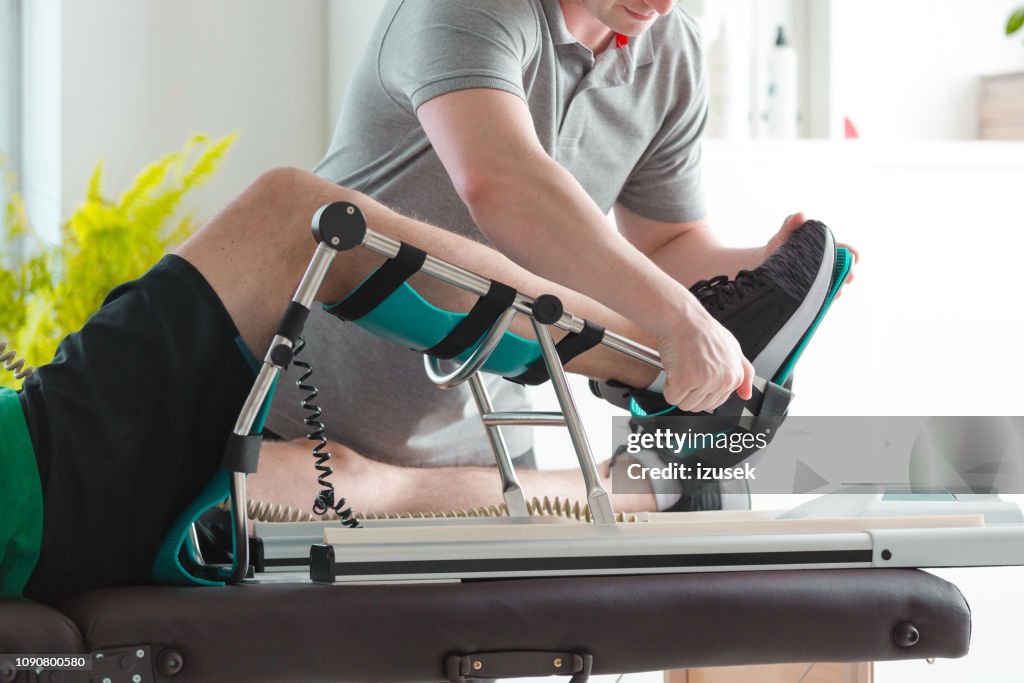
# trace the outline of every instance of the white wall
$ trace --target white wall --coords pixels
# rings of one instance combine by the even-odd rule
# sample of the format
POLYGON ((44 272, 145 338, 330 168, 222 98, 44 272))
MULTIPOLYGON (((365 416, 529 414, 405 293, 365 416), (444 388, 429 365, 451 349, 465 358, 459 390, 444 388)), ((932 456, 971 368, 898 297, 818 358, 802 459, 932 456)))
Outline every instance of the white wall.
MULTIPOLYGON (((38 68, 58 74, 59 90, 42 98, 29 95, 30 106, 48 106, 45 117, 25 117, 29 126, 26 158, 46 161, 46 166, 32 174, 36 223, 52 231, 55 219, 66 219, 82 195, 89 174, 97 160, 104 159, 110 190, 119 190, 147 163, 182 146, 191 134, 199 131, 217 137, 236 131, 241 134, 220 172, 189 203, 201 217, 214 211, 263 170, 278 165, 314 166, 326 145, 326 6, 318 0, 290 4, 276 0, 175 0, 44 0, 40 5, 59 5, 59 24, 50 16, 34 25, 39 38, 27 47, 40 63, 38 68)), ((45 88, 50 78, 28 86, 45 88)), ((33 12, 38 0, 26 3, 33 12)))
POLYGON ((1024 46, 1020 38, 1008 39, 1003 31, 1011 11, 1021 3, 1014 0, 832 0, 833 86, 838 114, 850 116, 864 138, 875 140, 971 139, 977 137, 978 76, 1024 70, 1024 46))
POLYGON ((327 0, 327 20, 328 32, 327 49, 328 107, 327 111, 329 134, 333 131, 344 93, 347 88, 353 68, 362 56, 376 20, 385 4, 383 0, 372 0, 368 2, 361 0, 327 0))

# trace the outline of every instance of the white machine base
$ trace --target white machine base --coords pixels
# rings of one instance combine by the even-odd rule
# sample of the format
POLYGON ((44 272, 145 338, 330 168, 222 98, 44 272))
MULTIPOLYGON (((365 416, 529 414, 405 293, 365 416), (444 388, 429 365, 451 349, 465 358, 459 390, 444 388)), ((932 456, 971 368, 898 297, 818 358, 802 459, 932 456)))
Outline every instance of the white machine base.
MULTIPOLYGON (((1008 520, 1020 519, 1017 506, 995 499, 928 509, 933 514, 917 515, 912 501, 878 508, 909 515, 881 517, 871 514, 872 504, 862 503, 862 516, 838 517, 823 510, 836 501, 817 503, 822 516, 810 517, 814 505, 781 514, 762 512, 713 512, 639 515, 639 522, 605 525, 565 522, 510 525, 507 520, 430 520, 377 523, 355 530, 332 527, 322 530, 324 543, 311 547, 310 576, 317 582, 452 580, 528 577, 834 568, 908 567, 923 568, 1024 565, 1024 523, 990 523, 987 516, 1008 520)), ((856 505, 848 499, 840 507, 856 505)))

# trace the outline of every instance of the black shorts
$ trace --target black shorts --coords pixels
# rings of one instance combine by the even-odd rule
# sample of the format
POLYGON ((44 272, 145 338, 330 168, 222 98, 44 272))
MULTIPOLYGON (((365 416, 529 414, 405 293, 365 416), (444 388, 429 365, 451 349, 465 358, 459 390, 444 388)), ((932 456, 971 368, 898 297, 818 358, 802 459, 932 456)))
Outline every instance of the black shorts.
POLYGON ((254 380, 254 363, 223 304, 203 276, 185 260, 169 254, 141 278, 116 288, 81 330, 65 338, 54 359, 25 381, 21 397, 43 484, 43 537, 39 560, 24 594, 44 602, 97 587, 148 583, 158 547, 175 519, 200 493, 220 467, 225 444, 254 380))

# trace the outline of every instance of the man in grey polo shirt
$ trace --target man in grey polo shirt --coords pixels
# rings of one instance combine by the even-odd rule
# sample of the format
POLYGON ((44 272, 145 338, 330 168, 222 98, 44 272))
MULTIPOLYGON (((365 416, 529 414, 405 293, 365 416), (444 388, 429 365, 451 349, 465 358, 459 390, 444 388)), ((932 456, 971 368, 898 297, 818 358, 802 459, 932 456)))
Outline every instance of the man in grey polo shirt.
MULTIPOLYGON (((748 392, 752 371, 731 335, 700 308, 684 286, 703 278, 755 267, 803 221, 793 216, 768 245, 749 249, 723 249, 706 227, 700 175, 700 138, 707 110, 706 79, 696 24, 670 0, 393 0, 385 6, 347 93, 330 150, 315 172, 337 183, 366 193, 403 213, 490 244, 533 272, 585 293, 652 332, 666 365, 670 365, 665 393, 685 409, 712 409, 735 391, 748 392), (618 233, 605 217, 614 209, 618 233)), ((306 335, 328 436, 360 454, 394 465, 473 466, 491 463, 488 443, 466 388, 440 393, 424 376, 421 357, 322 314, 312 317, 306 335)), ((302 436, 300 395, 288 381, 278 391, 269 427, 288 439, 302 436)), ((495 404, 508 411, 526 407, 523 389, 499 378, 488 378, 495 404)), ((476 493, 453 470, 446 473, 452 507, 477 503, 476 493)), ((529 451, 529 430, 507 430, 511 454, 529 451)), ((579 485, 546 479, 539 492, 563 496, 579 485)), ((429 282, 415 285, 429 297, 429 282)))

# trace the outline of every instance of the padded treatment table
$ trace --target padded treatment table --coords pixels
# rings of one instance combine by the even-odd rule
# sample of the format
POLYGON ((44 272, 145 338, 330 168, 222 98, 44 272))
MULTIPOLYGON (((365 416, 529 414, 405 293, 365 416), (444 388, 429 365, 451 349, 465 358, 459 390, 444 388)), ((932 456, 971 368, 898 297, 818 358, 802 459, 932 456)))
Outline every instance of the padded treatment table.
MULTIPOLYGON (((142 681, 445 681, 447 656, 504 651, 552 651, 592 655, 594 675, 695 667, 796 662, 847 662, 960 657, 968 652, 971 624, 969 607, 955 586, 923 571, 907 569, 850 569, 529 579, 454 583, 331 586, 281 583, 215 588, 144 587, 102 590, 77 596, 53 608, 29 603, 0 603, 0 653, 56 654, 145 650, 144 661, 136 666, 142 681)), ((36 675, 22 672, 14 681, 34 681, 36 675)))

